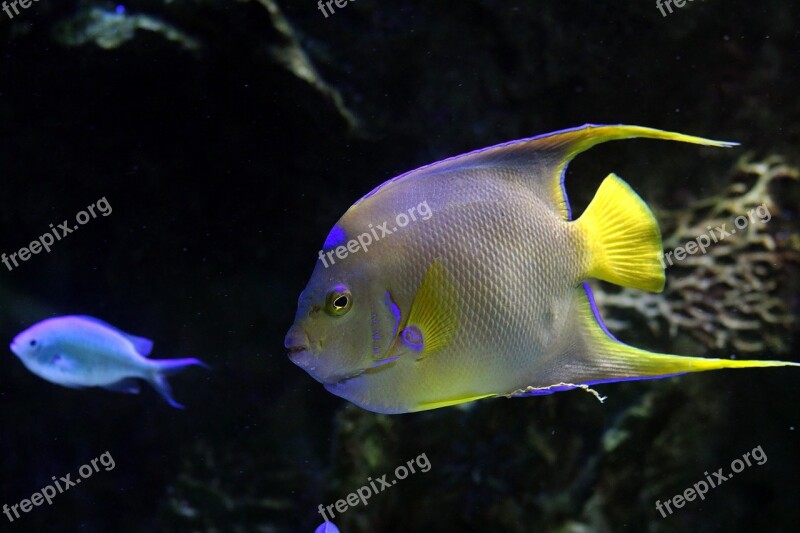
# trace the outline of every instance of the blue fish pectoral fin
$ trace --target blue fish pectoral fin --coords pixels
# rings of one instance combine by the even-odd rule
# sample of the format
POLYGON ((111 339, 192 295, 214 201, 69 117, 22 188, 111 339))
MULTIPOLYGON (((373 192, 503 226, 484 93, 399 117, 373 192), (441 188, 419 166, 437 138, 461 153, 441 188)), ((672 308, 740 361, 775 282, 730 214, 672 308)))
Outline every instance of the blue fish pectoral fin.
POLYGON ((63 353, 56 353, 51 360, 51 364, 65 374, 69 374, 74 373, 80 369, 80 365, 75 360, 75 359, 63 353))
POLYGON ((115 382, 101 387, 111 391, 129 394, 138 394, 140 391, 140 386, 139 381, 134 378, 125 378, 115 382))
POLYGON ((551 379, 552 383, 537 383, 525 390, 514 391, 509 394, 544 393, 555 392, 560 386, 568 389, 604 383, 635 380, 664 378, 685 373, 731 368, 771 367, 784 366, 800 366, 800 363, 762 360, 741 360, 694 357, 655 353, 629 346, 617 340, 607 329, 600 318, 588 283, 576 290, 571 313, 571 322, 565 329, 571 339, 563 344, 568 347, 550 361, 546 368, 539 369, 538 375, 551 379))
POLYGON ((589 205, 580 218, 570 225, 587 258, 588 271, 584 275, 619 285, 655 292, 662 291, 665 283, 664 267, 661 261, 662 251, 661 234, 655 217, 643 200, 622 179, 611 173, 601 184, 589 205))
POLYGON ((458 307, 457 290, 454 280, 441 261, 437 259, 429 267, 413 300, 406 325, 399 334, 398 342, 417 353, 417 359, 420 360, 451 344, 458 328, 458 307))
POLYGON ((100 319, 86 315, 75 315, 79 318, 95 323, 118 333, 132 343, 137 353, 145 357, 147 357, 151 352, 154 344, 151 340, 129 334, 110 324, 100 319))
POLYGON ((209 366, 197 359, 193 358, 184 358, 182 359, 160 360, 149 360, 153 365, 153 369, 148 379, 149 382, 158 393, 172 406, 181 409, 185 407, 178 403, 173 399, 170 386, 166 378, 176 374, 192 366, 201 366, 209 370, 209 366))

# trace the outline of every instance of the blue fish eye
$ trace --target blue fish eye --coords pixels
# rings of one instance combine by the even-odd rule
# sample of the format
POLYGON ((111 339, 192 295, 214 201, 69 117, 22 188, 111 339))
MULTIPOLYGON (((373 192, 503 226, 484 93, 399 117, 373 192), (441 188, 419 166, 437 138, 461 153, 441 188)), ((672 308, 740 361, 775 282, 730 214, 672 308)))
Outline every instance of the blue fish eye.
POLYGON ((34 339, 35 340, 31 340, 29 344, 31 347, 35 347, 37 345, 37 341, 34 339))

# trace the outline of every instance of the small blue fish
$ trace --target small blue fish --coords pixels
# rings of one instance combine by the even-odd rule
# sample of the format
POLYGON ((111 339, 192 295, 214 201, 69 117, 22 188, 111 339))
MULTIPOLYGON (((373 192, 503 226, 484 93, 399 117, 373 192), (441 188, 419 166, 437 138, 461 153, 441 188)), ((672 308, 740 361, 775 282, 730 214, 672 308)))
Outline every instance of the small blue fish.
POLYGON ((136 394, 140 392, 138 378, 148 381, 171 406, 178 408, 184 408, 172 398, 170 388, 165 378, 194 365, 209 367, 202 362, 193 358, 166 360, 152 360, 147 358, 153 347, 153 342, 147 339, 130 335, 98 319, 87 316, 63 316, 44 320, 30 327, 15 337, 10 346, 11 350, 31 372, 53 383, 72 388, 97 386, 118 392, 136 394))

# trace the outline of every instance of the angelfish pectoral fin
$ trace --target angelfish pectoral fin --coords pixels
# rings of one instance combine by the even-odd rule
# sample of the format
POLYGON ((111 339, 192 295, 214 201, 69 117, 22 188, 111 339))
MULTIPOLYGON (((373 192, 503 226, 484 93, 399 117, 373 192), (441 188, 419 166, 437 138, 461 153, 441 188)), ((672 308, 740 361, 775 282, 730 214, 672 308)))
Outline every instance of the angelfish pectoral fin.
POLYGON ((665 378, 685 373, 731 368, 776 367, 781 366, 800 366, 800 363, 778 361, 718 359, 682 356, 650 352, 627 345, 619 341, 610 334, 603 324, 598 314, 588 284, 576 290, 572 315, 573 321, 570 326, 570 335, 577 335, 577 342, 568 343, 570 347, 556 359, 559 368, 570 369, 558 376, 560 380, 569 384, 587 385, 632 380, 665 378))
POLYGON ((451 344, 455 336, 458 325, 458 303, 455 283, 451 275, 439 260, 435 260, 431 265, 426 273, 413 301, 405 326, 400 333, 398 341, 418 354, 418 359, 422 359, 451 344))

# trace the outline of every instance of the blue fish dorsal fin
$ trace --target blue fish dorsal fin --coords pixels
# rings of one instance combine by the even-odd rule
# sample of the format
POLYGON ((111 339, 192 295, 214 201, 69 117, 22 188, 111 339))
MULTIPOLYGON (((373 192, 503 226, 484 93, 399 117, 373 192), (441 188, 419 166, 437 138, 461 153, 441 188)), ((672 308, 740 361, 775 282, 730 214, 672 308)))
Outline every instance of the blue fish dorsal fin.
POLYGON ((357 203, 375 194, 381 189, 397 180, 420 178, 453 171, 485 168, 504 169, 503 176, 524 182, 540 189, 541 196, 550 199, 561 216, 567 220, 573 219, 564 184, 564 173, 570 161, 579 154, 598 144, 609 141, 637 138, 647 138, 677 141, 719 147, 730 147, 738 144, 713 140, 645 127, 624 125, 587 125, 500 144, 443 160, 403 174, 384 183, 369 193, 357 203))
POLYGON ((102 320, 86 315, 76 315, 76 317, 97 324, 114 331, 124 337, 133 344, 134 348, 138 354, 147 357, 151 352, 154 344, 151 340, 129 334, 110 324, 102 320))

